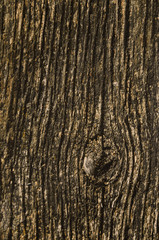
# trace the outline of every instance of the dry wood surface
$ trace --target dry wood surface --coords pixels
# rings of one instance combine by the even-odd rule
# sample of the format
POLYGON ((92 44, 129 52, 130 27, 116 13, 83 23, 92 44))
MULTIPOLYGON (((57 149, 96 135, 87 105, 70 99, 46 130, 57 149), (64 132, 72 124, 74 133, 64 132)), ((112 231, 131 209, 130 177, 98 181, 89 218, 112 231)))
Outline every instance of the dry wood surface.
POLYGON ((159 130, 159 90, 159 57, 158 52, 159 34, 159 6, 158 0, 24 0, 0 0, 0 7, 0 183, 0 240, 62 240, 67 239, 86 240, 159 240, 159 160, 158 156, 159 152, 158 134, 159 130))

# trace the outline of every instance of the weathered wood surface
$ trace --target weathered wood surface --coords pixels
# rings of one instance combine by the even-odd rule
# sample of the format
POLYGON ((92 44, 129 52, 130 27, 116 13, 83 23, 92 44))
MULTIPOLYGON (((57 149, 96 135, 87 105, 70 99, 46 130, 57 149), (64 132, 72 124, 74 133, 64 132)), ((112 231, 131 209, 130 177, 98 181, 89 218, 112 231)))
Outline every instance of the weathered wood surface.
POLYGON ((159 176, 158 165, 158 102, 159 96, 157 91, 159 71, 158 65, 158 4, 156 0, 147 1, 139 0, 132 1, 118 0, 89 0, 85 1, 79 0, 54 1, 48 0, 14 0, 1 0, 0 5, 0 84, 1 88, 0 133, 1 148, 0 175, 0 239, 107 239, 131 239, 157 240, 159 232, 158 213, 159 208, 158 195, 159 176), (83 169, 83 165, 86 143, 91 146, 93 153, 97 150, 95 137, 102 138, 102 144, 105 148, 106 161, 113 163, 104 168, 104 159, 100 166, 104 170, 101 177, 99 171, 96 178, 86 175, 83 169))

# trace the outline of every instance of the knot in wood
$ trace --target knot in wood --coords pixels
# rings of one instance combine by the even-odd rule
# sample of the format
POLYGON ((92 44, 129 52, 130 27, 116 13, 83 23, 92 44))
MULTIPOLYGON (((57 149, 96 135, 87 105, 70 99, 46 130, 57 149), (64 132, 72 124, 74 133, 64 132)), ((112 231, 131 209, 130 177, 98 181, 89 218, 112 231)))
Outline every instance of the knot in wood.
POLYGON ((85 151, 83 165, 83 169, 86 174, 96 183, 106 183, 110 181, 113 177, 117 171, 118 167, 117 166, 117 162, 118 157, 117 150, 112 140, 101 136, 98 137, 93 139, 89 140, 86 146, 85 151))
POLYGON ((102 143, 101 138, 96 138, 98 139, 90 140, 88 143, 85 150, 85 153, 83 167, 84 170, 87 175, 94 175, 96 167, 97 167, 97 163, 98 163, 102 156, 102 143))

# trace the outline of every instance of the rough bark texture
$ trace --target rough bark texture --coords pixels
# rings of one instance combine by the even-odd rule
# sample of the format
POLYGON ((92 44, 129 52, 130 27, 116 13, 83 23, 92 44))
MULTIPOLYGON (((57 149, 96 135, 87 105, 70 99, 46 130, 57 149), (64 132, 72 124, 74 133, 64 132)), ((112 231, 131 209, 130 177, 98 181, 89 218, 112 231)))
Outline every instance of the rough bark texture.
POLYGON ((154 0, 111 0, 89 0, 85 1, 79 0, 54 1, 48 0, 0 0, 0 81, 1 90, 0 131, 1 150, 0 173, 0 239, 80 239, 131 239, 157 240, 159 232, 158 211, 159 207, 158 190, 159 183, 158 140, 158 107, 159 93, 157 93, 159 71, 158 62, 158 1, 154 0), (92 164, 98 165, 97 169, 85 173, 83 163, 85 156, 90 153, 93 158, 92 164))

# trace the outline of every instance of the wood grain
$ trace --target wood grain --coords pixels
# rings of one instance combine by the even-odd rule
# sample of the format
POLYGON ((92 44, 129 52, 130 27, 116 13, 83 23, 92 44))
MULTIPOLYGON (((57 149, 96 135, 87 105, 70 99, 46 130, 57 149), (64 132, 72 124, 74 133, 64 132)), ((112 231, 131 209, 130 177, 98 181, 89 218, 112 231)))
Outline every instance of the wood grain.
POLYGON ((0 239, 101 239, 105 240, 114 239, 129 239, 158 240, 158 217, 158 187, 159 183, 158 158, 158 78, 159 74, 158 61, 158 15, 159 9, 157 1, 92 0, 85 1, 77 0, 56 1, 46 0, 21 1, 3 0, 0 4, 0 78, 1 91, 0 130, 1 154, 0 169, 0 239), (100 169, 104 172, 94 180, 85 174, 82 167, 87 143, 96 136, 101 136, 106 155, 105 160, 100 162, 100 169), (116 162, 111 169, 104 167, 105 161, 116 162), (107 184, 102 183, 109 179, 107 184))

